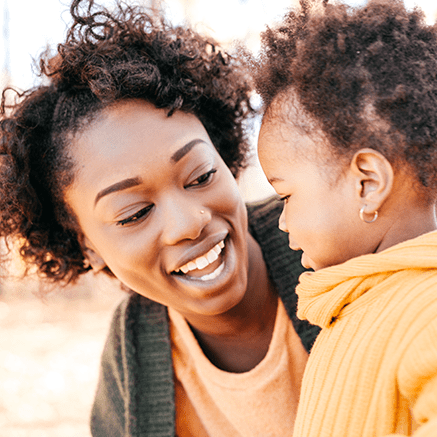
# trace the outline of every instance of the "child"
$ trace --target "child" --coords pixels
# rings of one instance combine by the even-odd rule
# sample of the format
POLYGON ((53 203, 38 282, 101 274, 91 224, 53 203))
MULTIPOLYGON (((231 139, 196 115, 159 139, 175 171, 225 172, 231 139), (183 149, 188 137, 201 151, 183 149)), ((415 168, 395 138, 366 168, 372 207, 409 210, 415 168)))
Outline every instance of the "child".
POLYGON ((437 181, 437 27, 427 26, 420 10, 407 11, 401 1, 372 1, 359 9, 340 4, 311 4, 303 1, 301 10, 289 12, 281 26, 264 33, 262 54, 255 73, 258 89, 264 99, 265 113, 259 138, 259 158, 269 181, 285 202, 279 227, 289 234, 289 247, 303 250, 302 263, 316 272, 302 274, 298 288, 298 316, 322 327, 306 367, 293 437, 318 437, 437 436, 437 240, 435 208, 437 181))
POLYGON ((282 205, 274 198, 245 207, 235 177, 244 166, 249 149, 245 121, 255 113, 249 103, 252 92, 247 72, 238 58, 229 56, 208 39, 186 27, 173 26, 144 9, 118 2, 114 13, 97 6, 92 0, 74 0, 70 9, 73 23, 55 58, 42 59, 43 84, 23 94, 17 103, 3 113, 0 125, 0 236, 17 241, 24 261, 54 283, 73 281, 90 270, 115 277, 132 292, 117 308, 103 352, 101 370, 91 416, 92 437, 176 436, 285 436, 293 426, 300 392, 300 386, 310 347, 320 329, 296 318, 295 286, 302 270, 299 253, 288 250, 286 235, 276 227, 282 205))

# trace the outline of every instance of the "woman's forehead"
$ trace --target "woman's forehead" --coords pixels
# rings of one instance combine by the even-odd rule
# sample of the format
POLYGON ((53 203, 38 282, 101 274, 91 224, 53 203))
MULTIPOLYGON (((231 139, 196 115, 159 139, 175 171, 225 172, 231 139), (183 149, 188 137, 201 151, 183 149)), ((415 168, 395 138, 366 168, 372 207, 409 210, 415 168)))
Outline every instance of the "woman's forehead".
POLYGON ((195 157, 199 153, 192 151, 199 149, 203 145, 211 156, 217 153, 203 125, 194 115, 176 111, 170 118, 166 112, 142 101, 133 101, 109 108, 77 137, 72 152, 72 157, 76 165, 75 186, 87 186, 87 190, 100 191, 106 187, 123 180, 141 177, 152 180, 164 173, 181 171, 176 165, 186 155, 195 157))
POLYGON ((147 155, 156 156, 165 152, 172 154, 180 145, 194 139, 191 137, 198 137, 206 141, 210 141, 207 132, 197 117, 177 110, 173 115, 168 116, 166 110, 157 108, 149 103, 137 100, 123 102, 105 109, 97 119, 83 130, 76 136, 75 143, 72 153, 78 162, 92 158, 100 157, 104 160, 113 156, 118 157, 124 156, 134 158, 131 153, 136 151, 137 157, 147 155))

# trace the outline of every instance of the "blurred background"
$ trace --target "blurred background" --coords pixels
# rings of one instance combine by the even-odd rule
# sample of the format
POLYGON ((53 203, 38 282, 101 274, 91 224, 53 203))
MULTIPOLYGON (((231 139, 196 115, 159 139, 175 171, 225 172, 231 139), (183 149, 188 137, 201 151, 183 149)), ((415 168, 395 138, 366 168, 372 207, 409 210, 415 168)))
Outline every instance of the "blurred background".
MULTIPOLYGON (((118 285, 107 278, 96 278, 91 274, 73 287, 52 290, 41 298, 39 282, 33 279, 21 280, 22 267, 17 260, 9 267, 17 279, 0 282, 0 437, 90 437, 88 421, 97 379, 100 356, 113 310, 125 295, 119 290, 118 285)), ((25 90, 39 83, 34 61, 48 45, 55 51, 56 44, 63 41, 69 22, 69 0, 0 0, 0 89, 10 86, 25 90)), ((162 8, 170 21, 180 24, 189 23, 202 32, 210 35, 229 51, 238 42, 242 42, 255 52, 259 46, 259 32, 279 20, 294 0, 136 0, 135 4, 162 8)), ((243 196, 249 201, 265 197, 272 192, 265 180, 254 155, 252 163, 239 180, 243 196)), ((437 15, 437 2, 433 0, 405 0, 406 7, 421 6, 430 22, 434 22, 437 15)), ((365 0, 345 0, 352 5, 365 4, 365 0)), ((112 1, 101 0, 96 3, 111 7, 112 1)), ((254 152, 257 133, 256 124, 253 134, 254 152)))

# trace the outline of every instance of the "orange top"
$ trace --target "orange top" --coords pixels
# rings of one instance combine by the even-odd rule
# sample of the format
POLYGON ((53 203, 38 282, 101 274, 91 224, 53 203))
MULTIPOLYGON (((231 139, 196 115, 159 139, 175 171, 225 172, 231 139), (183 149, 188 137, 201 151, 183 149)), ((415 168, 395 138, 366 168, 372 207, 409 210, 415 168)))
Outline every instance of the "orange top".
POLYGON ((221 370, 214 366, 203 353, 185 319, 176 311, 169 308, 170 324, 175 375, 176 407, 176 428, 178 437, 194 436, 201 437, 224 437, 291 436, 293 428, 299 397, 301 382, 308 355, 287 315, 283 303, 279 301, 275 325, 270 346, 264 359, 253 369, 244 373, 232 373, 221 370))

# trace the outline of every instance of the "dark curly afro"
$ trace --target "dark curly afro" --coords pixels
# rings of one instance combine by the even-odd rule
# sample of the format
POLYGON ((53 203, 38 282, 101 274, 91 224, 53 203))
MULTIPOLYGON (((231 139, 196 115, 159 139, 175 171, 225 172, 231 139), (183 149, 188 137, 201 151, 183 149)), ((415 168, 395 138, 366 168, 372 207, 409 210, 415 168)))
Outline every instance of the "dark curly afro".
POLYGON ((67 157, 72 137, 88 124, 105 108, 119 101, 135 98, 142 99, 168 111, 168 117, 177 110, 193 114, 202 122, 216 148, 235 176, 244 165, 249 146, 244 122, 254 112, 250 104, 251 88, 246 69, 238 59, 218 50, 214 42, 185 27, 172 26, 157 14, 119 2, 114 13, 95 6, 93 1, 74 0, 70 9, 73 21, 65 42, 59 45, 56 56, 41 55, 40 66, 43 81, 42 85, 18 95, 13 106, 6 106, 6 92, 3 93, 0 135, 0 236, 20 241, 20 254, 27 265, 36 266, 39 274, 54 281, 72 282, 90 268, 85 261, 81 245, 81 233, 74 216, 64 202, 64 191, 74 180, 74 163, 67 157))
POLYGON ((423 14, 419 9, 407 10, 401 0, 370 0, 367 5, 355 8, 340 3, 330 4, 326 1, 302 0, 299 9, 290 10, 277 28, 269 28, 263 33, 261 53, 254 65, 255 86, 263 99, 267 120, 272 111, 281 112, 280 106, 271 103, 295 99, 329 142, 334 157, 351 157, 359 148, 370 147, 383 153, 392 164, 408 168, 415 176, 422 191, 434 199, 437 185, 437 26, 427 25, 423 14))

